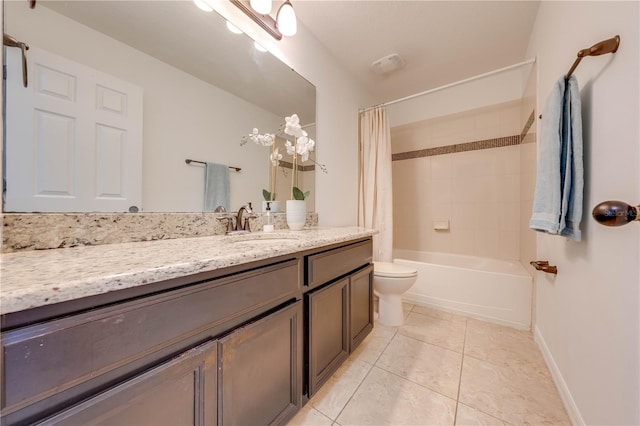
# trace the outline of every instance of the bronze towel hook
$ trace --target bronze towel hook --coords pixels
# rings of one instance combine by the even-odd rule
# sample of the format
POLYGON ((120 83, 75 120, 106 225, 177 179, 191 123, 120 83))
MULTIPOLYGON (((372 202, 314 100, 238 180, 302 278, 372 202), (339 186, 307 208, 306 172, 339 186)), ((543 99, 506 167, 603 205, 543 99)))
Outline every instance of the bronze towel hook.
POLYGON ((24 88, 28 87, 28 79, 27 62, 26 51, 29 50, 29 46, 26 43, 19 41, 6 33, 4 33, 3 40, 3 45, 10 47, 17 47, 21 49, 22 57, 23 82, 24 88))
POLYGON ((546 273, 557 274, 557 267, 554 265, 549 265, 549 261, 531 261, 530 263, 536 270, 541 271, 546 273))
POLYGON ((620 42, 620 36, 616 34, 613 38, 605 40, 595 44, 589 48, 580 50, 577 54, 577 59, 576 59, 566 75, 566 80, 570 77, 582 59, 587 56, 598 56, 604 54, 611 53, 615 53, 618 49, 620 42))

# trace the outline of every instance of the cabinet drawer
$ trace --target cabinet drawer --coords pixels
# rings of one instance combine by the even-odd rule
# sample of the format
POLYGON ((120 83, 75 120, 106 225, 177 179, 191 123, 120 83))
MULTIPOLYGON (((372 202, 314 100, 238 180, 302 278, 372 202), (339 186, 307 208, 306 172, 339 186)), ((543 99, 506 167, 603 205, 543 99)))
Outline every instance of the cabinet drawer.
MULTIPOLYGON (((212 335, 221 333, 250 318, 298 295, 300 290, 298 260, 291 260, 240 274, 207 282, 117 305, 10 331, 2 335, 3 364, 2 413, 7 415, 40 401, 37 411, 57 409, 69 399, 83 396, 78 389, 83 388, 85 393, 90 390, 85 383, 91 380, 93 388, 106 385, 106 373, 116 374, 120 377, 157 361, 161 353, 165 357, 188 345, 201 341, 203 334, 212 335), (59 407, 49 407, 53 398, 59 407), (61 397, 60 393, 67 390, 68 394, 61 397)), ((34 408, 29 408, 29 415, 34 416, 34 408)), ((15 421, 23 417, 18 414, 15 421)))
POLYGON ((216 425, 217 417, 216 395, 217 391, 217 341, 212 341, 190 350, 170 361, 146 372, 89 399, 44 421, 38 425, 187 425, 216 425))
POLYGON ((369 264, 372 260, 372 244, 371 240, 361 242, 320 253, 308 256, 306 260, 306 285, 313 287, 326 283, 338 277, 348 273, 364 265, 369 264))

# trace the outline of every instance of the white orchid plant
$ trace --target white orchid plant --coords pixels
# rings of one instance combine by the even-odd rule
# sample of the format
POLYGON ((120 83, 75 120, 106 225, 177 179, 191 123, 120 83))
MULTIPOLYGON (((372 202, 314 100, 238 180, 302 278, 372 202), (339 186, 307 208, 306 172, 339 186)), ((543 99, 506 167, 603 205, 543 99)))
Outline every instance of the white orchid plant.
MULTIPOLYGON (((326 166, 318 163, 309 157, 311 152, 315 150, 315 142, 301 126, 299 118, 296 113, 289 117, 285 117, 285 122, 284 127, 279 129, 280 133, 284 133, 285 142, 284 146, 287 154, 292 156, 292 165, 291 194, 293 199, 298 200, 304 200, 310 193, 310 191, 304 192, 298 187, 298 162, 301 163, 310 160, 318 166, 323 172, 327 172, 326 166), (288 139, 287 135, 293 137, 293 141, 288 139)), ((277 179, 277 171, 282 155, 275 143, 276 139, 275 134, 269 133, 260 134, 257 128, 254 128, 251 134, 242 138, 241 146, 250 140, 259 145, 267 147, 271 147, 270 160, 271 164, 270 173, 270 191, 263 190, 263 195, 266 201, 274 201, 276 197, 275 191, 277 179)))

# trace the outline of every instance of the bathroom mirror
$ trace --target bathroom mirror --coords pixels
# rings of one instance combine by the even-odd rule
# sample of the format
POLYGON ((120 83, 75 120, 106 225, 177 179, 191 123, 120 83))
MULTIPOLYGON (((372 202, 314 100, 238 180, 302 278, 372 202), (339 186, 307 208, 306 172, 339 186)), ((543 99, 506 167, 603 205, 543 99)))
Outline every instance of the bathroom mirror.
MULTIPOLYGON (((74 78, 59 73, 47 81, 39 70, 48 69, 46 65, 32 63, 39 50, 57 60, 66 61, 92 73, 104 75, 139 89, 142 97, 142 155, 139 161, 127 157, 124 151, 104 151, 109 155, 124 158, 121 163, 141 168, 141 212, 190 212, 203 210, 204 167, 198 163, 185 164, 186 159, 224 164, 243 169, 230 175, 232 211, 249 200, 257 207, 262 199, 262 190, 269 188, 269 149, 250 142, 241 147, 240 139, 256 127, 261 132, 276 132, 286 116, 297 113, 309 134, 315 138, 315 87, 270 53, 261 51, 247 35, 231 33, 224 19, 215 12, 203 12, 191 1, 61 1, 39 0, 35 9, 30 9, 27 1, 4 1, 4 32, 30 45, 28 53, 30 86, 25 91, 39 90, 47 84, 67 90, 74 78)), ((83 155, 63 153, 82 141, 69 136, 69 140, 56 140, 57 145, 44 147, 33 168, 33 174, 65 164, 70 179, 59 185, 73 187, 77 184, 76 167, 89 162, 83 155)), ((7 113, 5 151, 6 186, 14 185, 7 169, 24 167, 11 162, 16 141, 9 138, 23 122, 7 113)), ((309 160, 300 174, 303 189, 312 191, 307 209, 313 211, 314 174, 309 160)), ((100 98, 106 105, 124 105, 117 99, 129 99, 127 94, 112 90, 100 98)), ((19 48, 5 48, 6 64, 11 65, 11 55, 19 54, 19 48)), ((290 175, 291 169, 279 174, 279 187, 290 175)), ((16 100, 7 89, 7 112, 16 100)), ((100 166, 83 165, 92 173, 101 174, 100 166)), ((13 76, 23 71, 8 69, 8 79, 13 76)), ((282 200, 290 198, 284 189, 277 197, 282 200)), ((80 211, 124 211, 106 208, 80 211)), ((59 93, 51 90, 46 95, 60 98, 59 93)))

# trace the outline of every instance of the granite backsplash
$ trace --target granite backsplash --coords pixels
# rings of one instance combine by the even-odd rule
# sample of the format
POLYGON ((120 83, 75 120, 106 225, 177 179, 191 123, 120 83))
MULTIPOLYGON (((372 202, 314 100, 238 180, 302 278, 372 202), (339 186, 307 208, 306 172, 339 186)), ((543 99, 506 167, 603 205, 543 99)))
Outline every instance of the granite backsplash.
MULTIPOLYGON (((9 252, 119 243, 218 235, 225 234, 226 230, 225 222, 217 219, 224 214, 216 213, 49 213, 45 214, 33 213, 18 214, 6 213, 0 216, 2 223, 2 252, 9 252)), ((273 213, 275 229, 287 229, 286 213, 273 213)), ((261 231, 263 213, 257 213, 257 217, 249 220, 252 231, 261 231)), ((318 213, 307 213, 305 228, 318 226, 318 213)))

